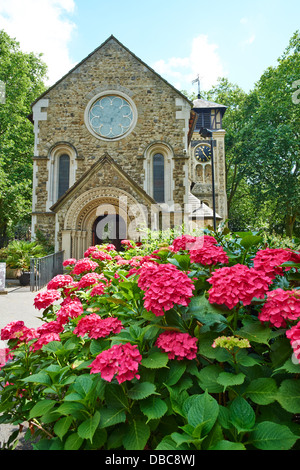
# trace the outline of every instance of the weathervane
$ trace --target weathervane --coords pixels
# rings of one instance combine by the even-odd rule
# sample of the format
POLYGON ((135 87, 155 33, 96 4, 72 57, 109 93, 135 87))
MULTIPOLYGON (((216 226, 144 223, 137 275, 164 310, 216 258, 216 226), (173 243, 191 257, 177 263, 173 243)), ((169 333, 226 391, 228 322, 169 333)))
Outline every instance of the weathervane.
POLYGON ((198 99, 200 99, 200 78, 198 73, 196 80, 195 78, 192 82, 192 84, 197 83, 198 83, 198 99))

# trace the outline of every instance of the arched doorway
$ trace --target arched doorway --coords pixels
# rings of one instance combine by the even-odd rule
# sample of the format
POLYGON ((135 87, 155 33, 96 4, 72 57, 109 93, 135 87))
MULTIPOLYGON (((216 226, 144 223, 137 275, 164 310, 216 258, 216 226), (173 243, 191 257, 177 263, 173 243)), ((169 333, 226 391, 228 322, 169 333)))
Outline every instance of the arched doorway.
POLYGON ((120 241, 126 238, 127 230, 126 223, 124 219, 118 214, 110 214, 106 213, 98 217, 94 222, 92 231, 93 237, 93 245, 103 244, 110 243, 114 244, 118 252, 123 248, 120 241))

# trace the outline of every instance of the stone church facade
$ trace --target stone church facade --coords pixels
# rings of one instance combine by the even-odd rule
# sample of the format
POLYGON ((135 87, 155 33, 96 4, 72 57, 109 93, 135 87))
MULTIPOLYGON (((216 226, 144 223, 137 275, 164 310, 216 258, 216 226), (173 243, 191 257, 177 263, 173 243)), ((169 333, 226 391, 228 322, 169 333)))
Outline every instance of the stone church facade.
POLYGON ((224 132, 221 125, 221 117, 226 108, 200 99, 193 103, 138 58, 112 35, 100 46, 33 103, 31 119, 34 127, 35 139, 33 170, 32 234, 39 230, 44 233, 55 246, 56 251, 65 250, 65 257, 80 258, 89 245, 110 241, 118 246, 121 239, 128 238, 138 240, 142 235, 143 228, 159 229, 184 223, 212 224, 212 215, 211 159, 203 159, 199 152, 201 145, 207 141, 199 135, 199 123, 208 111, 211 115, 210 127, 215 116, 212 140, 214 153, 216 211, 218 220, 225 220, 227 215, 226 202, 224 132))

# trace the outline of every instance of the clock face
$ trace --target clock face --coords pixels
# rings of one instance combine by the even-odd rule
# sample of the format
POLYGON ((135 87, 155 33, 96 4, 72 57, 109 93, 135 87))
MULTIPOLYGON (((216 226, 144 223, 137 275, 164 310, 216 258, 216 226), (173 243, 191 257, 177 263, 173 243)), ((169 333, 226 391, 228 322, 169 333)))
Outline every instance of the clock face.
POLYGON ((198 145, 195 150, 195 156, 198 161, 204 163, 210 161, 211 157, 211 145, 205 143, 201 143, 203 144, 198 145))
POLYGON ((124 136, 132 127, 134 119, 134 114, 131 106, 129 102, 121 96, 113 95, 106 95, 101 97, 93 103, 89 111, 89 124, 93 131, 99 136, 105 139, 115 139, 124 136))

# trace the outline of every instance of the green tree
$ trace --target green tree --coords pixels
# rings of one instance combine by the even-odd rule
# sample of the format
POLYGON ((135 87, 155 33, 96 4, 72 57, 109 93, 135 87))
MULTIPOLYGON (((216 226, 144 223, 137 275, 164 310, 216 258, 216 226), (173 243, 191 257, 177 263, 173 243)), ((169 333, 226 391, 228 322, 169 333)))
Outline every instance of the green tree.
POLYGON ((19 43, 14 39, 10 38, 5 31, 0 30, 0 81, 5 85, 5 98, 1 100, 0 107, 0 241, 10 235, 14 225, 21 221, 30 221, 32 184, 32 160, 34 140, 33 127, 27 118, 31 111, 30 105, 45 89, 43 81, 46 75, 46 66, 41 59, 41 54, 25 53, 21 51, 19 43))
POLYGON ((300 106, 293 98, 295 91, 294 84, 300 77, 300 35, 298 30, 292 37, 287 48, 277 62, 276 66, 270 67, 265 71, 248 97, 245 104, 243 126, 240 135, 241 141, 240 150, 241 160, 245 163, 247 180, 252 195, 258 206, 267 205, 271 208, 273 213, 272 218, 277 222, 277 229, 281 224, 288 236, 292 236, 295 223, 300 214, 300 142, 299 138, 300 128, 300 106))

